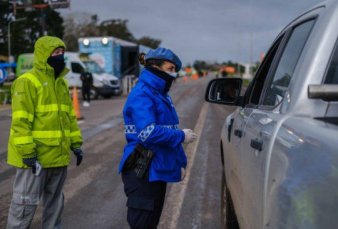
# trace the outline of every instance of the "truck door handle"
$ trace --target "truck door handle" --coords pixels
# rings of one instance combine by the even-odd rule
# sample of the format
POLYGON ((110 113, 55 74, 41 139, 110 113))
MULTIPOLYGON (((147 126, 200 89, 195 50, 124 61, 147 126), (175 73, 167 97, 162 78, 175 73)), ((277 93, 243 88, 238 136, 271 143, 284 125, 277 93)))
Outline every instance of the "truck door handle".
POLYGON ((258 150, 259 151, 263 150, 262 149, 263 144, 262 140, 255 138, 257 139, 251 139, 250 147, 251 146, 253 148, 258 150))
POLYGON ((230 123, 228 127, 228 140, 230 143, 231 137, 231 132, 234 120, 234 119, 233 117, 230 121, 230 123))
POLYGON ((242 130, 236 129, 234 131, 234 135, 240 138, 241 138, 243 133, 242 130))

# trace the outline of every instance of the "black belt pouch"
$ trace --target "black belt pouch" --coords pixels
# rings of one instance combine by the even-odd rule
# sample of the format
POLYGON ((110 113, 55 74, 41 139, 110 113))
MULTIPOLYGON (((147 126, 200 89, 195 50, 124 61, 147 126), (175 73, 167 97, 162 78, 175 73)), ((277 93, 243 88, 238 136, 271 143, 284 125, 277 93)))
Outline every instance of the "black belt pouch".
POLYGON ((144 178, 148 176, 148 173, 151 161, 153 156, 153 152, 147 149, 143 146, 141 144, 137 144, 132 154, 130 155, 125 163, 124 170, 129 170, 134 169, 135 173, 138 178, 144 178))

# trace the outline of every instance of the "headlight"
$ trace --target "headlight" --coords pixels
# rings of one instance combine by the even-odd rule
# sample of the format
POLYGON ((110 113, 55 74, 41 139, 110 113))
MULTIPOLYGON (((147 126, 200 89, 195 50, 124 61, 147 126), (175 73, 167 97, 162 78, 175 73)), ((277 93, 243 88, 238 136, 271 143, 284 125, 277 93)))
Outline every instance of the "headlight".
POLYGON ((115 86, 119 85, 119 80, 111 80, 110 83, 115 86))
POLYGON ((89 39, 84 39, 83 42, 84 46, 89 46, 90 42, 89 39))
POLYGON ((104 39, 103 37, 101 41, 103 45, 107 45, 108 43, 108 38, 104 37, 104 39))
POLYGON ((106 80, 102 80, 102 82, 104 85, 108 85, 109 87, 110 83, 109 81, 105 79, 106 80))

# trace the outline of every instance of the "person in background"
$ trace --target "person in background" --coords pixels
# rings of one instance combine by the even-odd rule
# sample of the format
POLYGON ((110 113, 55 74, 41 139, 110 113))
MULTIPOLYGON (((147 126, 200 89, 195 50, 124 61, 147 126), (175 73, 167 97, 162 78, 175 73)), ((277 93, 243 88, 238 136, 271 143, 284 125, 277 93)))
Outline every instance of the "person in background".
POLYGON ((92 87, 93 83, 93 78, 92 73, 91 73, 87 71, 83 71, 81 74, 80 78, 82 82, 82 90, 83 106, 85 107, 89 107, 90 105, 90 91, 92 87))
POLYGON ((156 229, 159 222, 164 204, 167 182, 180 182, 184 177, 187 159, 181 143, 191 143, 197 139, 197 135, 190 129, 179 129, 179 119, 176 112, 171 97, 167 94, 170 90, 172 83, 177 76, 177 72, 181 69, 181 61, 171 50, 163 48, 159 48, 150 51, 146 54, 140 53, 140 63, 145 66, 139 77, 139 81, 132 90, 128 97, 123 110, 125 129, 125 133, 127 141, 119 167, 119 173, 122 173, 122 178, 124 185, 124 190, 127 197, 127 208, 128 206, 127 219, 128 223, 131 229, 156 229))
POLYGON ((67 174, 67 168, 70 162, 70 149, 74 153, 77 159, 77 165, 80 165, 83 158, 83 153, 81 149, 82 141, 82 136, 78 126, 67 84, 64 77, 69 71, 65 66, 64 54, 65 50, 65 43, 57 37, 45 36, 37 40, 34 47, 34 63, 32 69, 15 80, 11 89, 12 97, 12 121, 9 140, 7 162, 16 168, 16 174, 13 187, 13 194, 8 216, 7 229, 22 228, 29 228, 40 200, 42 199, 43 208, 42 219, 42 228, 61 228, 61 216, 64 205, 64 197, 62 191, 67 174))

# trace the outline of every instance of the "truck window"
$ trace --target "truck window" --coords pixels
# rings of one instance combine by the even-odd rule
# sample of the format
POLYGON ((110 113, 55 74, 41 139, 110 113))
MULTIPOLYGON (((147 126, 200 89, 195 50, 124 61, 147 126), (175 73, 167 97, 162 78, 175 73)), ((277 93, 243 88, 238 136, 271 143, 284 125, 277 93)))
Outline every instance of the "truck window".
POLYGON ((272 76, 270 81, 266 81, 270 84, 267 85, 262 104, 266 106, 275 106, 279 104, 283 100, 284 96, 294 72, 297 63, 308 38, 312 28, 315 21, 313 18, 313 20, 309 20, 295 27, 292 31, 278 64, 274 73, 272 76))
POLYGON ((104 73, 104 71, 96 62, 92 61, 83 61, 84 65, 85 65, 88 72, 100 74, 104 73))
POLYGON ((250 84, 246 93, 245 98, 249 99, 249 103, 247 100, 245 103, 246 104, 248 103, 252 105, 257 105, 261 96, 262 91, 263 89, 264 83, 269 72, 269 70, 271 66, 276 55, 278 49, 283 39, 284 33, 283 35, 279 37, 269 50, 267 54, 259 68, 255 77, 250 84))
POLYGON ((328 70, 326 76, 325 80, 325 84, 338 84, 338 42, 337 40, 335 50, 331 58, 328 70))
POLYGON ((84 70, 83 68, 79 63, 75 62, 71 62, 71 69, 73 73, 77 73, 81 74, 84 70))

